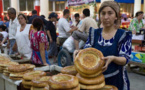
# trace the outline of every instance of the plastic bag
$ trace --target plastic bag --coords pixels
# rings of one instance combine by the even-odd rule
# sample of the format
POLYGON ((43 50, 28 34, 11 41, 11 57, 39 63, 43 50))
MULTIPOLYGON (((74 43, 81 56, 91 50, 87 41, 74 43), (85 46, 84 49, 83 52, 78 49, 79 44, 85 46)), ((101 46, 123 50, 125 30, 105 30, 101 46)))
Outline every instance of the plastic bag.
MULTIPOLYGON (((73 53, 75 49, 75 47, 74 38, 71 36, 64 42, 62 47, 66 49, 71 53, 73 53)), ((83 48, 85 44, 86 43, 82 40, 80 40, 79 43, 79 48, 83 48)))
POLYGON ((65 42, 64 42, 62 47, 66 49, 71 53, 73 53, 73 52, 75 48, 74 41, 74 39, 71 35, 68 39, 67 38, 65 42))

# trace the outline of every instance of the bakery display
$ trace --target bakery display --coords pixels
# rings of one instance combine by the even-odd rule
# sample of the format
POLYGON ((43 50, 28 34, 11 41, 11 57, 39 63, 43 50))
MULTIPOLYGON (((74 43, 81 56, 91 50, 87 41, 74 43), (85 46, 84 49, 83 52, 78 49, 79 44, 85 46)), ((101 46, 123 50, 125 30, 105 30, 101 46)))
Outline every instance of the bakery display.
POLYGON ((112 85, 106 85, 101 89, 98 90, 118 90, 118 88, 112 85))
POLYGON ((60 74, 52 76, 49 80, 50 83, 49 84, 51 89, 53 90, 57 89, 62 90, 60 89, 64 90, 73 89, 77 87, 78 87, 79 83, 78 78, 72 75, 64 74, 60 74))
POLYGON ((67 66, 63 68, 62 67, 61 73, 66 74, 74 75, 74 77, 77 73, 77 72, 74 65, 72 66, 67 66))
POLYGON ((102 67, 103 67, 105 63, 101 58, 104 57, 101 51, 98 50, 94 48, 86 48, 88 49, 84 49, 79 52, 76 57, 74 61, 74 64, 76 69, 78 73, 76 76, 77 76, 80 84, 80 88, 83 89, 100 89, 104 87, 105 85, 105 79, 103 74, 102 73, 102 67))

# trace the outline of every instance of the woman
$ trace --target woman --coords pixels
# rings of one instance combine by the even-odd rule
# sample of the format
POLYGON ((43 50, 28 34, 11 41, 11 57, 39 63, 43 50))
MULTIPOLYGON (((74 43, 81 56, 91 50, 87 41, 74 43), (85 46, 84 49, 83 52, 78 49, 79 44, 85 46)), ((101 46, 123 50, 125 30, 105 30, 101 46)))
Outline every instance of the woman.
POLYGON ((48 65, 50 64, 48 60, 48 55, 47 51, 48 45, 47 37, 44 31, 42 31, 43 23, 41 19, 39 18, 35 18, 33 21, 32 26, 33 24, 33 30, 30 31, 30 37, 31 47, 33 51, 32 52, 32 58, 31 58, 33 63, 38 64, 48 65))
POLYGON ((145 14, 141 11, 140 11, 136 13, 136 17, 132 20, 128 29, 131 31, 132 31, 133 34, 139 33, 140 31, 140 29, 144 28, 145 30, 143 22, 142 18, 143 20, 143 14, 145 14))
POLYGON ((27 23, 27 19, 25 15, 24 14, 20 14, 19 13, 18 18, 20 25, 21 26, 17 27, 16 38, 16 42, 13 47, 13 49, 15 52, 17 48, 18 50, 18 51, 20 54, 28 59, 32 58, 31 57, 32 51, 30 45, 29 35, 29 31, 31 24, 25 24, 27 23))
MULTIPOLYGON (((102 3, 100 9, 99 8, 100 23, 104 24, 103 25, 103 28, 95 29, 91 28, 89 34, 88 40, 86 43, 85 48, 91 47, 95 48, 99 50, 103 53, 104 57, 105 58, 101 58, 105 61, 105 64, 103 68, 101 69, 104 71, 103 73, 105 77, 106 86, 107 85, 113 85, 117 87, 118 89, 119 90, 130 90, 129 86, 129 82, 125 66, 128 62, 130 58, 131 52, 131 32, 128 32, 124 30, 118 29, 116 29, 116 26, 119 22, 119 10, 120 10, 119 6, 116 2, 112 1, 106 1, 102 3)), ((78 52, 76 51, 74 54, 75 54, 78 52)))

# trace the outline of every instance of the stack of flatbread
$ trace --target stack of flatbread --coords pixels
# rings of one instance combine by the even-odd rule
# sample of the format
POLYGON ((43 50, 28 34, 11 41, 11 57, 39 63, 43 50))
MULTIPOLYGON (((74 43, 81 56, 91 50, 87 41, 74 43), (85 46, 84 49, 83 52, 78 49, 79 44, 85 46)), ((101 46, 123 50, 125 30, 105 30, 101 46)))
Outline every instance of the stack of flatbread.
POLYGON ((22 80, 23 76, 25 73, 33 71, 35 67, 35 65, 29 64, 21 64, 17 65, 12 65, 8 67, 8 72, 10 73, 9 78, 15 80, 22 80))
POLYGON ((2 73, 7 76, 9 76, 10 73, 8 71, 8 67, 12 65, 20 65, 16 62, 14 62, 7 60, 0 60, 0 73, 2 73))
POLYGON ((32 80, 35 78, 39 77, 46 76, 46 73, 45 72, 36 70, 37 71, 32 71, 24 74, 23 76, 23 80, 22 83, 24 88, 29 89, 32 87, 32 80))
POLYGON ((49 90, 49 80, 50 76, 41 76, 43 77, 38 77, 33 79, 32 81, 32 85, 31 90, 49 90))

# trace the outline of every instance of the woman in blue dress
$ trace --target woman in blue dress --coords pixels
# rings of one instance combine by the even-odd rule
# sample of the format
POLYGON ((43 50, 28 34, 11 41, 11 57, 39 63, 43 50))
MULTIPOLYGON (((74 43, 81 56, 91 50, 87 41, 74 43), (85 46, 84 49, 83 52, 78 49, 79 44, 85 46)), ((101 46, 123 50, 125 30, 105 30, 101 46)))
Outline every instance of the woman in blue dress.
MULTIPOLYGON (((99 11, 100 21, 103 25, 103 28, 96 29, 90 28, 89 36, 85 46, 85 48, 91 47, 95 48, 99 50, 103 53, 104 57, 105 58, 101 58, 105 61, 105 64, 103 68, 101 69, 104 71, 103 73, 105 77, 106 86, 107 85, 113 85, 117 87, 118 89, 119 90, 130 90, 130 85, 126 70, 125 65, 129 62, 131 53, 131 45, 132 47, 131 40, 132 35, 131 33, 121 29, 117 29, 118 25, 119 25, 118 20, 119 22, 119 16, 120 10, 119 6, 116 2, 112 1, 106 1, 102 3, 100 8, 99 11)), ((74 54, 78 52, 76 51, 75 51, 74 54)))

